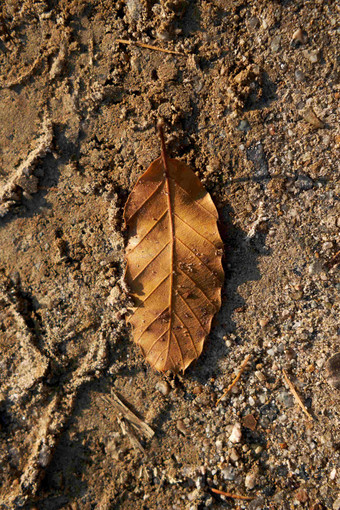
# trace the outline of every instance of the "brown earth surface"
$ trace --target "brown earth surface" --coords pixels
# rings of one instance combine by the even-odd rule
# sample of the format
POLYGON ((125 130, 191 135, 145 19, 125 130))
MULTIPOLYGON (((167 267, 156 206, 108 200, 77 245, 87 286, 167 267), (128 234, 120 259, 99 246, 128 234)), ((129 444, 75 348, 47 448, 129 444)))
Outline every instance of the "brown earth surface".
POLYGON ((327 363, 339 350, 339 262, 340 192, 339 65, 340 12, 337 1, 145 0, 3 0, 0 4, 0 509, 151 509, 197 510, 221 508, 339 510, 340 460, 339 363, 327 363), (191 166, 209 191, 218 210, 225 253, 222 304, 200 358, 182 376, 160 375, 146 364, 124 320, 131 305, 123 279, 127 236, 122 219, 124 204, 139 175, 159 156, 160 147, 154 124, 160 117, 165 121, 168 152, 191 166), (249 354, 249 363, 231 392, 217 403, 249 354), (254 498, 244 501, 211 492, 212 488, 254 498), (157 49, 117 42, 117 38, 152 45, 157 49), (303 410, 285 379, 283 369, 300 397, 303 410))

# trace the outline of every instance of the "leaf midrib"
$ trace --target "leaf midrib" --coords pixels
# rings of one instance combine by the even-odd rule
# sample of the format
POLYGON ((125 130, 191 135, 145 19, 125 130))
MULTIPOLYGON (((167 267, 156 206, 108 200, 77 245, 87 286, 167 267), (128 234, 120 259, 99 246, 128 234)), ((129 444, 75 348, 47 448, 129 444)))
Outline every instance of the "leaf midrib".
MULTIPOLYGON (((162 146, 162 150, 161 157, 164 169, 164 173, 165 183, 169 215, 168 213, 169 221, 170 243, 170 282, 169 305, 169 330, 168 337, 167 354, 167 358, 169 355, 172 329, 173 311, 173 283, 174 261, 175 240, 174 225, 174 221, 173 216, 171 199, 170 182, 170 176, 168 164, 168 159, 166 154, 165 147, 162 146)), ((182 358, 183 361, 183 355, 182 358)))

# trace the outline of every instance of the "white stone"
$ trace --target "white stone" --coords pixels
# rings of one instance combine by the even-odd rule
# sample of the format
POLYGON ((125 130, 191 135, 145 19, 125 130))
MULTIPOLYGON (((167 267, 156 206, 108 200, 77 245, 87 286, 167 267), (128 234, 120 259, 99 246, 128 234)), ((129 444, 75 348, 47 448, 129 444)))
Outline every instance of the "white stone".
POLYGON ((247 489, 251 490, 255 487, 256 483, 256 473, 252 472, 251 472, 247 474, 245 480, 245 485, 247 489))
POLYGON ((233 427, 232 432, 229 438, 229 441, 233 443, 238 443, 241 441, 242 435, 241 428, 241 424, 238 422, 236 422, 233 427))

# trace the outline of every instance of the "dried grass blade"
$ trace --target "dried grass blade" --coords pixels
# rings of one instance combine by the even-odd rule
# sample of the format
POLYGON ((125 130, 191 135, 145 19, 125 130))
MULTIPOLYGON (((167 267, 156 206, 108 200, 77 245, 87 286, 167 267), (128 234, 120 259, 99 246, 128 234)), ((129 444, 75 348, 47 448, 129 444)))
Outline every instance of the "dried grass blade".
POLYGON ((228 492, 222 491, 217 489, 211 488, 210 490, 214 493, 220 495, 222 495, 229 498, 243 500, 250 500, 248 501, 255 499, 255 497, 248 496, 244 496, 228 492))
POLYGON ((127 407, 120 399, 115 392, 111 391, 111 397, 103 396, 102 398, 107 404, 111 405, 129 422, 139 431, 141 431, 146 438, 151 439, 155 434, 153 430, 147 423, 142 420, 127 407))
POLYGON ((309 412, 306 407, 303 403, 300 397, 294 387, 294 386, 288 377, 287 373, 284 369, 282 370, 284 377, 284 378, 296 401, 307 417, 311 420, 313 420, 313 417, 309 412))
POLYGON ((217 406, 222 399, 227 395, 236 383, 237 383, 245 369, 249 360, 250 360, 251 356, 249 353, 243 362, 237 375, 232 382, 228 387, 223 393, 221 397, 217 400, 216 405, 217 406))

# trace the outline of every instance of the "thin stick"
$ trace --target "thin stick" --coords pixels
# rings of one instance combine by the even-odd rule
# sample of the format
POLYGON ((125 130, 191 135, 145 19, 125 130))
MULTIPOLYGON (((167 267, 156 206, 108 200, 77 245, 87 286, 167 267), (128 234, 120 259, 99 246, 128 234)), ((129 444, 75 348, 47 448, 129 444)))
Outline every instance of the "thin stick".
POLYGON ((225 496, 230 498, 242 500, 251 500, 255 499, 255 497, 245 496, 240 495, 231 493, 230 492, 226 492, 212 488, 210 490, 214 493, 225 496))
POLYGON ((119 424, 122 430, 123 435, 129 436, 128 437, 133 447, 143 453, 146 451, 140 442, 133 428, 129 423, 129 422, 122 417, 117 416, 117 421, 119 424))
POLYGON ((329 269, 330 269, 336 264, 340 262, 340 250, 326 263, 326 267, 329 269))
POLYGON ((305 414, 306 414, 309 419, 313 420, 313 418, 311 414, 308 411, 294 387, 292 383, 289 379, 287 374, 285 370, 283 368, 283 373, 285 380, 289 387, 292 393, 295 398, 297 403, 301 408, 305 414))
POLYGON ((245 369, 248 362, 251 356, 251 354, 247 355, 247 356, 243 362, 237 375, 232 382, 228 387, 223 393, 221 397, 217 400, 216 405, 217 406, 222 399, 227 395, 236 383, 237 383, 245 369))
POLYGON ((130 45, 134 45, 153 50, 158 51, 165 53, 178 55, 183 56, 188 56, 184 53, 173 50, 164 49, 160 47, 144 43, 138 41, 134 41, 123 39, 115 39, 116 42, 123 44, 130 45))
POLYGON ((111 398, 106 396, 102 396, 102 398, 106 403, 115 407, 117 411, 121 413, 126 420, 131 423, 131 424, 137 431, 141 431, 144 435, 146 437, 150 439, 154 436, 154 432, 150 426, 145 422, 143 421, 126 406, 112 390, 111 394, 111 398))

